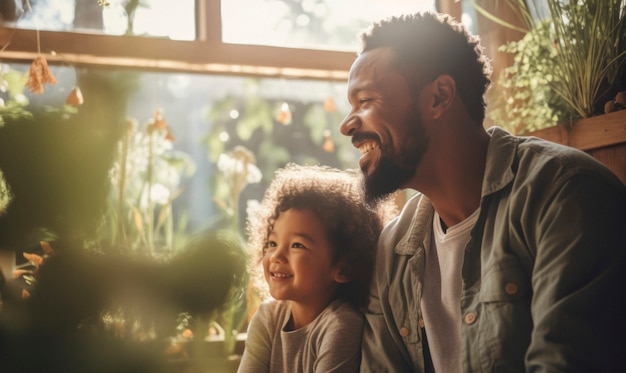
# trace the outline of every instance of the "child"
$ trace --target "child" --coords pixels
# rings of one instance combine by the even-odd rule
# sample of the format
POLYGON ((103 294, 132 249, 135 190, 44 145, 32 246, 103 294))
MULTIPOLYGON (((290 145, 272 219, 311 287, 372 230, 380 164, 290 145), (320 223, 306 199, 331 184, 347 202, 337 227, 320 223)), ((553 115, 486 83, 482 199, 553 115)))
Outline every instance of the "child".
POLYGON ((301 166, 290 164, 277 172, 262 201, 259 212, 249 219, 250 246, 261 252, 264 278, 273 299, 262 303, 250 322, 245 350, 237 372, 357 372, 359 368, 363 317, 358 310, 366 300, 372 271, 377 240, 383 224, 383 208, 379 213, 366 208, 362 201, 356 172, 344 171, 322 166, 301 166))

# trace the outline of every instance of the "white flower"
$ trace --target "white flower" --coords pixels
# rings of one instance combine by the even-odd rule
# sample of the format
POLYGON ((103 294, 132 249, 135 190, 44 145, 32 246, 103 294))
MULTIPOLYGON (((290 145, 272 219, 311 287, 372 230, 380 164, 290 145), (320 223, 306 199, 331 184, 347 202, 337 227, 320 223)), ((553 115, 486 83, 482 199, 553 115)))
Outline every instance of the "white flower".
MULTIPOLYGON (((164 185, 159 183, 154 183, 150 188, 150 198, 152 202, 161 205, 165 205, 169 200, 171 193, 169 188, 164 185)), ((148 207, 149 203, 147 189, 141 196, 141 206, 144 210, 148 207)))
POLYGON ((246 178, 247 183, 252 184, 258 183, 262 180, 262 175, 261 171, 256 165, 252 164, 248 164, 247 171, 247 180, 246 178))

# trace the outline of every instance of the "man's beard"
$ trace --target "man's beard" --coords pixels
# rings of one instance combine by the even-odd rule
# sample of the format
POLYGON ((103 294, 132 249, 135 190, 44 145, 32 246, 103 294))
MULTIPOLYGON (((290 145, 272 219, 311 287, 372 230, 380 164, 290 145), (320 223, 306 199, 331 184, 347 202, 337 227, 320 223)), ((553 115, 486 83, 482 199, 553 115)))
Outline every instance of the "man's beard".
POLYGON ((413 121, 409 121, 404 124, 412 126, 416 129, 408 134, 407 140, 400 144, 402 149, 389 149, 381 145, 381 155, 379 161, 368 176, 364 170, 362 181, 362 185, 365 203, 371 208, 375 208, 378 203, 384 200, 401 188, 414 176, 418 165, 427 149, 427 141, 424 136, 423 127, 418 119, 414 117, 413 121))
POLYGON ((370 175, 363 175, 362 182, 365 203, 370 207, 373 208, 381 201, 386 199, 408 181, 411 179, 415 172, 415 168, 407 169, 397 166, 387 157, 383 156, 378 163, 370 175))

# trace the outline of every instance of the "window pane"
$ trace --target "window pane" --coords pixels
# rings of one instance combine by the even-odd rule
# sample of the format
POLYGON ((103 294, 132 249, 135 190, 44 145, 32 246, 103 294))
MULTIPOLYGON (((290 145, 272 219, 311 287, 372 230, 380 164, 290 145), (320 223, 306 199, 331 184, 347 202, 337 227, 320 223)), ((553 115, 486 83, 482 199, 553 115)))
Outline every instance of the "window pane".
MULTIPOLYGON (((110 116, 121 108, 137 129, 127 147, 129 156, 125 191, 130 204, 142 211, 145 202, 146 164, 154 164, 151 196, 158 209, 170 198, 174 198, 172 215, 176 219, 186 215, 186 233, 223 224, 228 218, 225 207, 229 204, 230 189, 225 183, 217 162, 220 154, 228 153, 240 144, 253 153, 262 179, 245 187, 239 199, 238 222, 243 234, 247 201, 260 200, 276 169, 289 162, 304 164, 323 164, 341 168, 357 168, 359 154, 347 138, 339 133, 339 124, 348 111, 344 83, 314 80, 259 79, 231 76, 144 72, 102 69, 76 69, 64 66, 49 66, 58 83, 45 85, 43 94, 31 94, 16 75, 28 73, 29 66, 21 64, 2 64, 0 71, 0 82, 10 88, 0 92, 0 99, 5 105, 0 108, 0 117, 8 119, 20 106, 32 111, 46 107, 59 110, 75 85, 82 86, 83 105, 77 110, 95 110, 110 116), (153 123, 157 110, 174 137, 166 143, 154 142, 155 158, 152 163, 147 160, 149 152, 145 151, 148 124, 153 123), (125 89, 132 90, 127 99, 117 103, 109 97, 126 97, 125 89), (109 82, 105 87, 116 87, 114 92, 93 84, 102 81, 109 82), (122 93, 115 93, 123 84, 122 93)), ((78 125, 86 131, 93 127, 93 134, 80 132, 93 142, 114 125, 109 117, 96 114, 98 120, 78 125)), ((25 145, 15 150, 18 155, 6 152, 11 158, 3 159, 0 151, 0 164, 22 158, 20 167, 34 173, 39 160, 32 160, 35 166, 29 166, 20 154, 31 154, 25 145)), ((55 146, 55 159, 93 159, 70 147, 55 146)), ((84 176, 67 174, 72 166, 58 171, 62 180, 77 180, 84 176)), ((18 128, 7 124, 0 127, 0 135, 4 136, 2 130, 18 128)), ((110 193, 112 207, 119 193, 110 193)), ((77 205, 69 202, 62 208, 73 209, 77 205)), ((119 184, 112 179, 110 187, 113 191, 119 184)), ((128 220, 129 233, 134 229, 133 221, 128 220)), ((51 123, 41 123, 42 128, 50 129, 51 123)), ((62 191, 55 191, 54 195, 67 195, 62 191)), ((37 148, 34 139, 28 146, 37 148)), ((48 183, 42 182, 40 187, 47 188, 48 183)), ((79 134, 67 133, 73 139, 79 134)))
POLYGON ((434 0, 378 0, 365 2, 361 0, 303 0, 299 1, 287 0, 221 0, 223 42, 230 43, 264 45, 318 49, 354 51, 358 43, 357 35, 373 21, 382 17, 404 13, 413 13, 418 11, 434 9, 434 0))
POLYGON ((195 0, 178 0, 174 1, 154 0, 131 1, 127 0, 110 0, 100 2, 107 5, 101 6, 97 0, 30 0, 30 8, 27 4, 22 6, 22 1, 8 0, 16 2, 15 16, 3 15, 4 20, 17 17, 17 27, 25 29, 35 29, 51 31, 70 31, 96 33, 111 35, 132 35, 154 37, 163 37, 178 40, 195 40, 195 0))

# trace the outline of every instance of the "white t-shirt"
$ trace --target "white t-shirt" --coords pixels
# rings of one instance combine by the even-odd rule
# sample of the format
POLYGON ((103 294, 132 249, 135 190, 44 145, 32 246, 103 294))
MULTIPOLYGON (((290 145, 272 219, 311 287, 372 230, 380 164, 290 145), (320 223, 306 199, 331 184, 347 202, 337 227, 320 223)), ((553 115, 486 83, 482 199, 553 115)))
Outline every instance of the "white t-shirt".
POLYGON ((435 371, 439 373, 456 373, 462 371, 461 356, 461 326, 462 320, 460 302, 462 287, 462 281, 461 274, 465 248, 470 238, 470 233, 478 218, 479 209, 461 222, 443 231, 439 215, 435 212, 433 224, 433 233, 431 241, 431 247, 427 250, 421 306, 430 351, 435 371))

